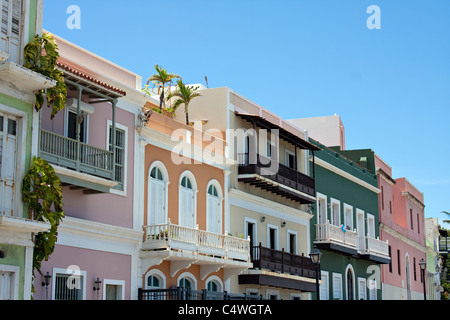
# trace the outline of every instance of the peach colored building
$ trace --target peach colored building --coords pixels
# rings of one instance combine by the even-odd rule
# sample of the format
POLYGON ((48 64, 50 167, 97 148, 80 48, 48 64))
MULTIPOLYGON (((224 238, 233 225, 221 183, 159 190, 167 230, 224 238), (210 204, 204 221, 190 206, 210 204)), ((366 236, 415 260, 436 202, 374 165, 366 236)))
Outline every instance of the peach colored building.
POLYGON ((164 299, 174 293, 173 289, 177 287, 189 290, 189 295, 199 294, 202 290, 218 293, 230 290, 225 286, 230 277, 251 267, 249 240, 229 235, 224 223, 227 219, 225 178, 229 171, 229 165, 223 155, 225 143, 221 138, 221 134, 214 136, 155 112, 151 116, 146 125, 138 129, 142 143, 145 147, 143 172, 145 173, 144 196, 142 200, 144 204, 144 235, 141 253, 141 276, 140 280, 143 291, 143 299, 164 299), (215 149, 214 162, 211 154, 207 151, 208 147, 215 149))

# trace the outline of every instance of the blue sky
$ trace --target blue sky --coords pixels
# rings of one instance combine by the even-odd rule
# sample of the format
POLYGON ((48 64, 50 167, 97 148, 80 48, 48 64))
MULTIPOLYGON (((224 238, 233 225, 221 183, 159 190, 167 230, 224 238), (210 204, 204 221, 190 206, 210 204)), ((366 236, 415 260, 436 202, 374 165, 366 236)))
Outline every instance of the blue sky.
POLYGON ((285 118, 315 117, 337 114, 341 116, 346 130, 347 149, 371 148, 393 167, 394 178, 405 176, 425 194, 426 216, 444 219, 441 210, 450 211, 450 174, 448 168, 450 156, 450 125, 450 1, 446 0, 357 0, 192 0, 150 1, 136 0, 122 1, 44 0, 44 28, 80 46, 143 76, 144 80, 153 74, 155 63, 181 76, 187 83, 203 83, 206 74, 210 87, 227 86, 285 118), (70 5, 78 5, 81 10, 81 30, 68 30, 66 22, 70 15, 65 12, 70 5), (370 5, 377 5, 381 10, 381 30, 369 30, 365 24, 370 15, 366 11, 370 5))

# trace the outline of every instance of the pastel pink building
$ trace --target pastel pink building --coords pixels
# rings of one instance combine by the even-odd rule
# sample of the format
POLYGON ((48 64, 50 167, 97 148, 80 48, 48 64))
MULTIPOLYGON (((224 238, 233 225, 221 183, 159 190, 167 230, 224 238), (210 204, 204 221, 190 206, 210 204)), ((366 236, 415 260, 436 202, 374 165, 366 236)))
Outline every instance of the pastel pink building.
POLYGON ((380 239, 389 241, 390 264, 382 266, 383 300, 422 300, 424 296, 423 292, 424 288, 422 275, 419 263, 422 259, 426 260, 425 226, 424 213, 424 195, 405 178, 392 179, 392 168, 384 162, 379 156, 375 154, 375 165, 377 169, 380 193, 379 197, 380 219, 380 239))
POLYGON ((50 120, 50 108, 43 107, 39 129, 39 156, 51 163, 63 184, 64 209, 66 217, 58 230, 58 241, 55 250, 50 259, 42 264, 42 273, 51 277, 45 286, 45 278, 37 274, 34 283, 35 299, 64 300, 108 300, 137 299, 137 275, 139 263, 139 246, 142 239, 142 224, 133 201, 135 174, 136 125, 138 117, 146 100, 141 91, 141 77, 56 36, 60 50, 59 69, 63 71, 68 90, 67 107, 58 113, 54 119, 50 120))

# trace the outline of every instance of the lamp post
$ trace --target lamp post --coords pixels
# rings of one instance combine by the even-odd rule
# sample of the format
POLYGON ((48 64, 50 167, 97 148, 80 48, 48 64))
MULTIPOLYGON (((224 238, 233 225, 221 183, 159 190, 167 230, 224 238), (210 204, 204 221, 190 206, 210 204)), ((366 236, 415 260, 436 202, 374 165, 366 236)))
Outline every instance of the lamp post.
POLYGON ((97 292, 97 300, 99 299, 99 295, 100 287, 101 283, 102 283, 100 279, 97 276, 97 278, 94 282, 94 286, 93 288, 94 292, 97 292))
POLYGON ((315 266, 316 274, 316 299, 319 300, 320 300, 319 278, 320 266, 320 262, 322 254, 320 250, 316 248, 314 248, 309 254, 312 261, 315 266))
POLYGON ((50 283, 51 277, 51 276, 48 271, 45 276, 44 274, 44 280, 41 285, 46 287, 46 300, 48 300, 48 287, 50 283))
POLYGON ((423 282, 424 298, 425 301, 426 299, 426 290, 425 277, 426 261, 423 258, 419 263, 419 265, 421 270, 423 282))

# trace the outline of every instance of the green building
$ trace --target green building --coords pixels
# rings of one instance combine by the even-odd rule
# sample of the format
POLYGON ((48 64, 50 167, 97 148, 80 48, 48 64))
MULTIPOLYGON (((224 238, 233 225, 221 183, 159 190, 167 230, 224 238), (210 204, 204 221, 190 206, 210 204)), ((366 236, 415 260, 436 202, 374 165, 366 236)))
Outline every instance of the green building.
POLYGON ((312 207, 314 216, 311 221, 311 243, 322 252, 320 296, 321 300, 381 300, 381 263, 389 263, 388 244, 379 240, 379 231, 378 196, 380 191, 377 187, 377 176, 334 150, 312 140, 314 144, 324 149, 314 154, 314 172, 316 180, 316 202, 312 207))
POLYGON ((38 113, 34 111, 35 91, 52 87, 56 84, 50 79, 23 67, 23 51, 27 43, 32 40, 35 34, 42 32, 42 16, 43 0, 0 0, 2 15, 0 30, 0 204, 0 300, 25 300, 31 298, 33 243, 33 233, 46 231, 50 227, 45 223, 34 221, 28 219, 28 210, 21 199, 21 189, 23 177, 30 166, 32 156, 37 155, 38 137, 38 113))

